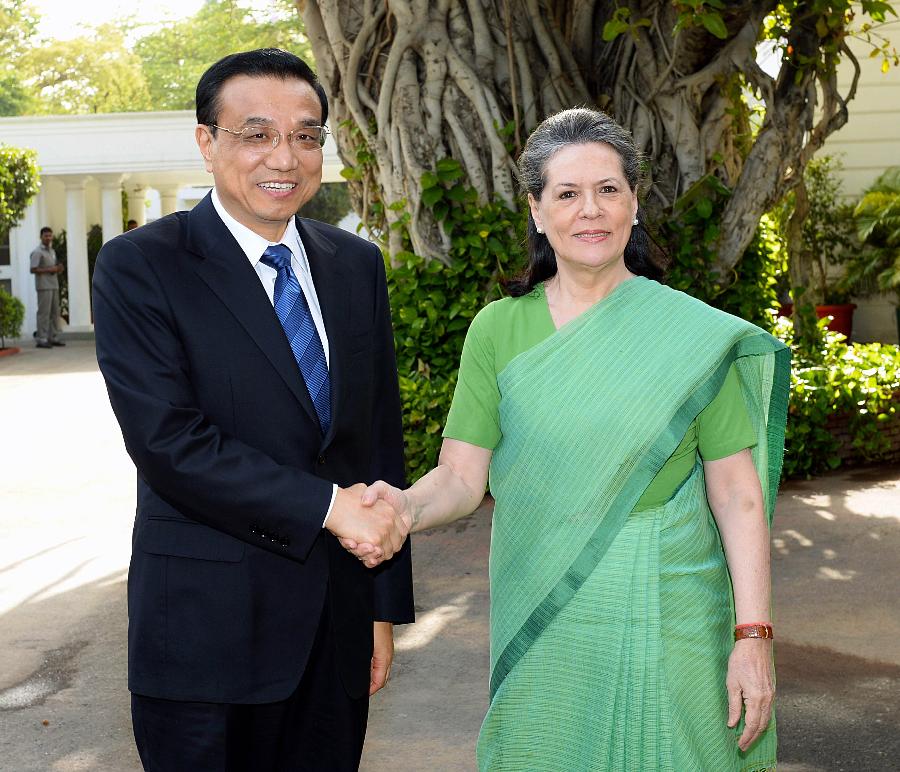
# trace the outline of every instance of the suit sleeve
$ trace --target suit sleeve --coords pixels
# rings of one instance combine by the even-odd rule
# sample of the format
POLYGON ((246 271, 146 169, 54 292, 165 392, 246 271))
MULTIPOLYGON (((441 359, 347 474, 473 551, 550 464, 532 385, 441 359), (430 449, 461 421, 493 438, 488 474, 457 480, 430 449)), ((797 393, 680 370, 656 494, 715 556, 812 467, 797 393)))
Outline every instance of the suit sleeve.
MULTIPOLYGON (((380 251, 376 249, 376 278, 375 331, 376 381, 374 393, 373 433, 375 449, 370 476, 372 480, 380 479, 401 488, 406 487, 404 463, 402 417, 393 333, 384 264, 380 251)), ((397 623, 409 623, 414 621, 414 610, 410 539, 407 539, 400 552, 393 558, 375 569, 375 620, 397 623)))
POLYGON ((332 494, 332 484, 294 467, 279 464, 264 453, 225 434, 200 411, 191 381, 191 364, 179 332, 179 323, 150 257, 134 242, 121 236, 105 245, 99 255, 93 279, 93 309, 98 360, 128 453, 151 488, 184 515, 250 543, 297 560, 304 560, 319 534, 332 494))

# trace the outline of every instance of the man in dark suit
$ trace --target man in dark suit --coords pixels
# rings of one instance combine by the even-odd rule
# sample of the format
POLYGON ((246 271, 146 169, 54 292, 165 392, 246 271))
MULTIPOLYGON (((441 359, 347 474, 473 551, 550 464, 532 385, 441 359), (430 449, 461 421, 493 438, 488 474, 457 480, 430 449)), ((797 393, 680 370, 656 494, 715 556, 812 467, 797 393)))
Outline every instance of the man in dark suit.
POLYGON ((383 260, 376 246, 333 227, 293 216, 319 189, 328 101, 309 66, 285 51, 266 49, 228 56, 211 67, 198 82, 196 140, 216 188, 196 207, 123 234, 103 246, 94 275, 94 312, 98 360, 126 445, 138 471, 137 506, 129 580, 129 679, 136 744, 147 770, 357 770, 365 732, 369 696, 386 683, 393 654, 392 624, 413 621, 408 527, 388 505, 360 506, 361 485, 382 478, 400 486, 404 479, 399 396, 383 260), (372 571, 339 546, 338 538, 375 545, 389 560, 372 571))

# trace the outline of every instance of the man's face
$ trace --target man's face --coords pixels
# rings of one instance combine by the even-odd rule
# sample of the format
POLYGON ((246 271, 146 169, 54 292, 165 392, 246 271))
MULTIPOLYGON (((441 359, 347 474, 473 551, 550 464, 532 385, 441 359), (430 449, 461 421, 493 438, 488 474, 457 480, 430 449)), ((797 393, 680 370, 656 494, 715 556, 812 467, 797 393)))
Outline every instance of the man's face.
POLYGON ((52 231, 45 231, 41 233, 41 242, 43 246, 48 247, 52 244, 53 236, 52 231))
MULTIPOLYGON (((321 149, 305 150, 290 147, 283 138, 274 149, 264 153, 243 144, 238 137, 220 130, 213 136, 209 127, 197 126, 196 138, 208 170, 213 175, 217 192, 225 209, 239 222, 270 241, 278 241, 290 217, 317 192, 321 183, 323 154, 321 149)), ((237 131, 250 124, 270 125, 283 135, 305 125, 321 124, 321 104, 312 86, 304 80, 241 76, 233 77, 224 83, 219 95, 220 109, 216 122, 220 126, 237 131)))

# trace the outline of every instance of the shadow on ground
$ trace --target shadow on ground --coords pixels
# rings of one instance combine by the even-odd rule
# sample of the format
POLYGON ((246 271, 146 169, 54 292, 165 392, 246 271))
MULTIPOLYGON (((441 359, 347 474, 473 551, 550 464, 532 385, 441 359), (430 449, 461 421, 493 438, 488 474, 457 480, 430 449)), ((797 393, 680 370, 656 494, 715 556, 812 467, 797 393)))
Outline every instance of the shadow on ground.
POLYGON ((785 642, 777 645, 779 763, 784 764, 802 764, 802 769, 857 771, 896 770, 900 753, 900 666, 868 660, 818 647, 804 647, 785 642))
POLYGON ((112 575, 46 599, 26 601, 0 616, 0 648, 4 652, 0 669, 0 768, 12 772, 129 772, 141 769, 132 741, 125 664, 126 627, 125 584, 120 571, 112 575), (54 621, 71 619, 71 609, 78 608, 80 621, 72 627, 54 630, 54 621))

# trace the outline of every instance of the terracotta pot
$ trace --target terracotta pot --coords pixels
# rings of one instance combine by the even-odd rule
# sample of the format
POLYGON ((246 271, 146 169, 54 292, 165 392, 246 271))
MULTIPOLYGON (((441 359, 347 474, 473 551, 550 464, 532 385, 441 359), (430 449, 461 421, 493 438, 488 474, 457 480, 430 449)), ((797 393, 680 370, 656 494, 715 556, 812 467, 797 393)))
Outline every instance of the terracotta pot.
MULTIPOLYGON (((835 305, 820 305, 815 307, 817 318, 832 317, 825 327, 832 331, 842 333, 850 340, 852 329, 852 317, 856 304, 839 304, 835 305)), ((779 308, 779 315, 785 317, 791 317, 793 313, 793 303, 784 303, 779 308)), ((900 309, 898 309, 898 331, 900 331, 900 309)))
POLYGON ((843 334, 849 339, 851 338, 852 328, 852 319, 856 304, 848 303, 847 304, 827 305, 816 306, 816 314, 818 318, 833 317, 826 326, 829 330, 843 334))

